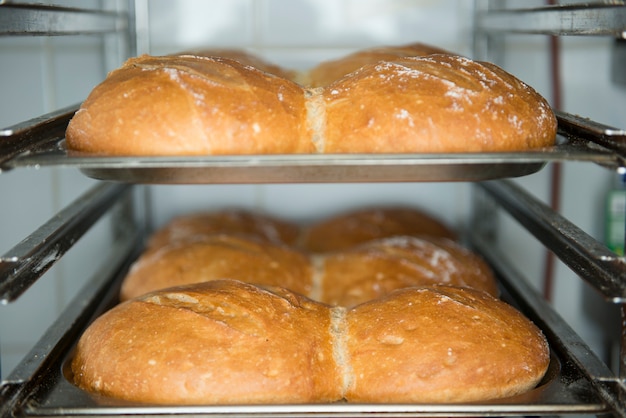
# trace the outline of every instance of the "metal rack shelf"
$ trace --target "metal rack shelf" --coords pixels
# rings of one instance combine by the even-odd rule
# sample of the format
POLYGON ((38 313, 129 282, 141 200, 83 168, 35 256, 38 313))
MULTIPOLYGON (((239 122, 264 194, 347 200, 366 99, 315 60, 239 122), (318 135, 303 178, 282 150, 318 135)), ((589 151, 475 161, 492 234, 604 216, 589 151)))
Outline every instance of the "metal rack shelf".
POLYGON ((625 24, 626 20, 626 8, 624 4, 588 3, 589 4, 566 5, 536 8, 518 9, 494 9, 477 11, 475 26, 477 31, 497 35, 512 33, 543 34, 550 35, 575 35, 612 36, 620 38, 626 38, 625 24))
POLYGON ((331 182, 373 182, 412 181, 416 182, 451 181, 481 181, 509 177, 517 177, 535 173, 552 161, 586 161, 617 169, 626 166, 626 132, 578 116, 557 112, 559 123, 559 135, 555 146, 536 150, 502 153, 410 154, 315 154, 240 156, 111 157, 70 152, 64 146, 64 130, 77 107, 73 106, 0 131, 0 172, 21 167, 61 166, 78 168, 91 177, 101 180, 149 184, 292 183, 331 182))
POLYGON ((47 36, 113 33, 127 30, 129 19, 128 14, 119 12, 70 8, 32 4, 23 4, 1 3, 0 8, 0 35, 19 36, 29 35, 34 36, 46 35, 47 36))
MULTIPOLYGON (((138 253, 145 231, 135 225, 117 240, 104 264, 13 373, 0 386, 0 416, 159 416, 170 414, 193 416, 482 416, 588 414, 626 416, 626 354, 621 355, 622 376, 615 376, 536 292, 526 284, 524 276, 510 267, 497 245, 481 233, 469 234, 471 244, 486 257, 499 275, 507 298, 544 330, 553 350, 553 363, 546 379, 538 388, 517 398, 467 405, 296 405, 165 407, 126 404, 91 396, 73 386, 64 373, 65 364, 79 335, 93 318, 115 303, 120 279, 138 253)), ((577 161, 599 164, 613 170, 625 171, 626 137, 624 130, 614 129, 577 116, 559 113, 559 137, 556 146, 531 152, 459 155, 288 156, 163 158, 113 158, 68 153, 63 144, 64 129, 78 106, 73 106, 0 131, 0 172, 29 167, 53 166, 78 168, 91 177, 119 182, 153 184, 310 182, 457 181, 477 182, 532 174, 550 162, 577 161)), ((623 259, 618 258, 567 221, 507 182, 499 180, 478 183, 476 188, 490 203, 509 212, 609 300, 623 305, 626 300, 626 268, 623 259)), ((102 215, 123 202, 138 187, 127 184, 103 184, 90 191, 0 259, 0 296, 5 304, 15 299, 49 267, 102 215)), ((476 32, 497 37, 507 33, 533 33, 555 35, 597 35, 626 37, 626 9, 625 5, 590 4, 573 6, 510 10, 479 9, 475 16, 476 32)), ((0 4, 0 36, 97 34, 113 32, 133 34, 134 17, 126 14, 43 6, 0 4)), ((625 332, 621 350, 626 350, 625 332)))
MULTIPOLYGON (((471 242, 487 259, 497 273, 503 288, 503 297, 519 309, 544 330, 553 352, 551 367, 544 380, 536 389, 520 396, 495 401, 452 405, 370 405, 356 404, 221 406, 180 406, 138 405, 87 394, 75 387, 66 371, 67 360, 71 358, 73 346, 84 329, 94 318, 116 303, 121 280, 140 249, 141 234, 129 234, 115 245, 110 257, 93 277, 43 338, 4 383, 0 395, 0 414, 10 416, 17 415, 25 417, 46 416, 160 416, 167 414, 210 417, 221 416, 423 416, 442 415, 450 416, 554 414, 601 414, 612 412, 617 416, 626 416, 625 389, 611 372, 591 351, 537 292, 527 285, 524 277, 513 269, 495 244, 480 234, 470 234, 471 242)), ((512 201, 525 208, 532 199, 520 189, 508 185, 506 180, 485 184, 485 190, 501 202, 504 209, 509 210, 516 205, 504 201, 512 201)), ((91 218, 100 212, 99 203, 113 193, 117 201, 126 194, 128 186, 122 187, 97 187, 84 206, 85 218, 91 218)), ((564 247, 580 245, 579 235, 563 234, 563 230, 576 227, 561 219, 557 228, 551 228, 554 218, 542 216, 535 222, 551 236, 558 236, 564 247)), ((599 255, 592 248, 580 257, 587 259, 587 265, 599 255)), ((62 217, 63 223, 72 224, 71 217, 62 217)), ((532 206, 540 205, 536 202, 530 202, 532 206)), ((584 245, 580 252, 585 253, 584 245)))

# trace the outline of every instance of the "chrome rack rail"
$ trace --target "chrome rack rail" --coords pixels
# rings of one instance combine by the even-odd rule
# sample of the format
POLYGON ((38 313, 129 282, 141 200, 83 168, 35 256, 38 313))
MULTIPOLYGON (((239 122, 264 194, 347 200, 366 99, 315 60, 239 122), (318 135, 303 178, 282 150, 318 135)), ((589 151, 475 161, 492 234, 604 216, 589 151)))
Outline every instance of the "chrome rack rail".
POLYGON ((22 153, 36 153, 38 149, 54 147, 65 135, 65 130, 69 121, 79 107, 75 105, 61 109, 4 129, 0 130, 0 173, 8 168, 8 163, 22 153))
MULTIPOLYGON (((126 229, 126 237, 113 243, 110 253, 105 258, 101 266, 86 283, 66 309, 57 319, 19 365, 0 385, 0 416, 5 417, 24 416, 24 408, 28 408, 29 399, 36 392, 54 385, 51 377, 58 378, 63 360, 89 322, 110 306, 101 302, 107 300, 112 300, 119 290, 115 285, 115 281, 125 273, 140 250, 143 237, 141 231, 126 229)), ((58 416, 68 416, 67 412, 61 411, 58 416)))
POLYGON ((93 34, 119 32, 128 29, 129 18, 126 13, 70 8, 44 5, 1 3, 0 8, 0 35, 30 35, 35 36, 44 35, 49 36, 83 34, 93 34))
POLYGON ((531 393, 500 401, 466 404, 381 404, 377 405, 340 403, 335 404, 279 405, 207 405, 185 406, 149 405, 136 404, 90 395, 74 386, 66 371, 74 343, 91 320, 117 302, 117 293, 125 270, 137 254, 138 247, 128 246, 114 246, 114 260, 105 262, 103 269, 96 274, 76 298, 81 303, 72 303, 7 380, 0 391, 0 416, 41 417, 71 416, 78 417, 100 416, 104 417, 137 416, 153 417, 169 415, 205 417, 238 416, 243 417, 291 416, 310 417, 362 417, 495 416, 544 415, 582 413, 600 415, 615 410, 617 416, 626 417, 626 409, 622 401, 611 395, 619 390, 619 385, 604 364, 594 356, 584 343, 537 293, 524 283, 525 279, 506 266, 504 257, 496 255, 492 261, 508 293, 523 312, 544 329, 553 349, 554 357, 545 383, 531 393))
POLYGON ((508 211, 522 225, 584 280, 597 290, 608 300, 615 303, 626 303, 626 259, 618 256, 605 246, 537 199, 512 182, 507 180, 481 182, 479 186, 497 200, 500 206, 508 211))
POLYGON ((626 20, 626 9, 623 2, 619 4, 600 3, 596 2, 577 5, 563 5, 548 7, 520 9, 494 9, 479 11, 475 15, 477 31, 502 34, 511 33, 519 33, 557 35, 599 35, 626 38, 625 24, 626 20))
POLYGON ((124 196, 129 194, 131 186, 123 184, 102 183, 89 190, 10 250, 0 258, 0 303, 5 304, 14 300, 23 293, 35 282, 71 248, 81 236, 115 204, 124 196))
POLYGON ((561 134, 579 139, 585 139, 616 152, 623 158, 626 156, 626 130, 622 129, 618 129, 592 121, 592 120, 560 111, 555 111, 558 121, 558 129, 561 134))
POLYGON ((556 111, 559 124, 559 134, 556 145, 545 149, 506 153, 444 154, 332 155, 262 156, 252 158, 245 156, 161 157, 112 157, 74 153, 67 150, 64 143, 64 130, 78 106, 75 105, 0 131, 0 172, 20 167, 67 166, 81 169, 87 175, 98 179, 134 183, 156 184, 163 183, 297 182, 369 181, 478 181, 504 177, 513 177, 530 174, 540 169, 549 161, 590 161, 603 166, 616 169, 626 166, 626 131, 602 125, 584 118, 556 111))
MULTIPOLYGON (((522 301, 531 299, 535 300, 534 304, 524 307, 530 310, 540 309, 544 303, 539 296, 533 297, 533 291, 524 284, 525 280, 520 274, 513 271, 507 261, 507 257, 498 250, 494 221, 497 217, 495 212, 500 208, 505 210, 550 250, 554 252, 568 267, 601 294, 607 300, 620 306, 623 325, 626 320, 626 259, 619 257, 602 244, 509 180, 499 180, 479 183, 474 195, 473 233, 468 236, 470 244, 483 254, 495 270, 506 271, 501 274, 509 279, 503 281, 508 289, 522 301), (517 275, 520 279, 510 280, 517 275)), ((618 377, 599 361, 590 368, 584 366, 599 393, 612 408, 614 416, 626 416, 626 332, 622 329, 621 348, 618 377)), ((578 352, 576 359, 592 351, 586 346, 577 344, 569 344, 566 351, 569 352, 573 349, 578 352)), ((549 321, 550 315, 538 314, 533 319, 539 324, 549 321)), ((557 342, 570 333, 566 330, 552 336, 557 342)), ((541 328, 553 332, 553 328, 541 328)))

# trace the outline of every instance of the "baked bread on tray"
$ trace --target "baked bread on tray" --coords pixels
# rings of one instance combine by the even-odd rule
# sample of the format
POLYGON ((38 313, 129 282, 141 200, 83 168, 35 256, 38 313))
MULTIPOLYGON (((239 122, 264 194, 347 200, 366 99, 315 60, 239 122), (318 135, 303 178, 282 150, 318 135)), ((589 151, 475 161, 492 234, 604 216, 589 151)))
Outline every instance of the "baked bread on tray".
POLYGON ((535 90, 511 74, 491 63, 476 61, 429 46, 416 44, 366 49, 312 68, 301 84, 294 82, 291 73, 243 51, 238 54, 232 51, 208 50, 162 56, 144 55, 130 59, 94 88, 71 120, 66 131, 66 144, 69 151, 112 156, 187 156, 210 155, 440 153, 521 151, 553 145, 556 137, 556 118, 546 100, 535 90))
POLYGON ((379 206, 349 211, 326 217, 304 226, 268 215, 235 208, 176 216, 149 237, 146 248, 130 269, 121 284, 120 299, 125 300, 162 288, 226 278, 252 282, 256 284, 281 286, 320 302, 348 307, 383 296, 398 288, 420 285, 455 285, 479 289, 498 297, 499 290, 495 276, 481 257, 453 240, 457 233, 441 221, 417 208, 406 206, 379 206))
POLYGON ((281 287, 260 286, 233 280, 219 280, 156 291, 119 304, 96 319, 80 337, 71 365, 74 384, 88 392, 139 403, 184 405, 329 403, 343 401, 359 403, 449 403, 487 401, 523 393, 535 387, 546 373, 550 360, 548 343, 538 328, 510 305, 481 291, 448 286, 406 288, 349 309, 316 302, 281 287))

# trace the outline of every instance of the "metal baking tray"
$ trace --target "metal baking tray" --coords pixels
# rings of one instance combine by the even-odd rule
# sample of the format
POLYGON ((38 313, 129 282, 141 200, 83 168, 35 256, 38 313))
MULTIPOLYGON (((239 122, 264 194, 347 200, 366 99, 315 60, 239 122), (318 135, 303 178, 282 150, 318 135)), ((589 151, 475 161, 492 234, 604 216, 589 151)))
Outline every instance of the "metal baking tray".
POLYGON ((163 157, 116 157, 71 152, 65 147, 64 130, 77 107, 71 107, 0 131, 0 171, 18 167, 64 166, 78 168, 86 175, 95 179, 121 182, 150 184, 285 183, 380 182, 418 182, 457 181, 470 182, 524 176, 540 171, 548 162, 569 160, 588 161, 614 168, 623 166, 626 153, 626 136, 623 130, 607 127, 585 119, 558 112, 559 132, 554 146, 523 152, 405 154, 320 154, 163 157))
POLYGON ((132 403, 87 393, 73 385, 68 363, 72 357, 75 344, 84 330, 92 320, 117 303, 117 296, 122 278, 139 251, 135 241, 130 240, 126 245, 114 245, 115 251, 79 293, 67 309, 2 385, 0 393, 0 415, 23 417, 106 417, 137 416, 154 417, 171 415, 202 417, 308 417, 316 416, 357 417, 506 416, 533 415, 582 414, 600 415, 615 410, 604 395, 618 392, 613 386, 617 384, 606 367, 548 305, 514 274, 508 277, 501 257, 495 256, 498 261, 495 267, 501 283, 503 299, 515 306, 543 329, 551 347, 551 362, 548 372, 538 387, 522 395, 494 401, 452 404, 353 404, 343 402, 320 404, 276 405, 216 405, 170 406, 132 403))
MULTIPOLYGON (((541 328, 548 339, 551 349, 552 359, 548 373, 538 387, 522 395, 493 401, 456 404, 353 404, 340 402, 328 404, 284 405, 214 405, 178 406, 140 405, 89 394, 72 385, 72 377, 67 366, 79 337, 92 320, 117 303, 120 285, 129 267, 140 253, 144 235, 143 230, 123 227, 110 247, 111 251, 67 308, 25 358, 0 385, 0 416, 23 417, 58 417, 65 416, 86 417, 151 416, 178 415, 203 417, 234 416, 264 417, 273 416, 403 416, 486 416, 584 414, 603 414, 608 412, 626 418, 624 390, 619 380, 552 308, 527 282, 526 278, 513 269, 495 240, 486 240, 479 232, 482 228, 474 228, 469 240, 474 248, 485 257, 498 276, 504 300, 515 306, 541 328)), ((111 183, 98 187, 81 199, 85 201, 79 211, 97 214, 113 195, 123 203, 133 195, 127 192, 138 187, 111 183)), ((490 193, 496 196, 514 194, 515 189, 505 193, 496 189, 490 193)), ((75 217, 75 212, 68 212, 62 216, 64 223, 75 217)), ((539 223, 552 222, 539 216, 539 223)), ((38 256, 27 250, 28 258, 38 256)), ((91 219, 92 215, 84 214, 84 218, 91 219)), ((50 229, 46 223, 45 232, 50 229)))

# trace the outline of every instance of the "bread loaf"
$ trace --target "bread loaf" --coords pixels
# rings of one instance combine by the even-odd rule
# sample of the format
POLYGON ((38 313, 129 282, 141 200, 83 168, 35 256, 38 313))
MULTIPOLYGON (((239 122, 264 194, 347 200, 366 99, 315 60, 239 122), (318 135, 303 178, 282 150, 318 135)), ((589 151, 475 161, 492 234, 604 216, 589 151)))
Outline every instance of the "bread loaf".
POLYGON ((324 138, 324 153, 434 153, 518 151, 548 146, 554 143, 556 132, 556 119, 549 105, 535 90, 495 65, 448 54, 437 54, 428 56, 399 58, 392 61, 366 65, 350 75, 335 82, 322 91, 323 102, 316 106, 322 106, 325 117, 323 132, 319 135, 324 138))
POLYGON ((161 404, 226 404, 331 402, 341 398, 341 378, 333 357, 334 348, 328 334, 331 325, 329 311, 327 307, 280 288, 266 289, 240 282, 221 280, 162 291, 120 304, 97 319, 86 331, 79 341, 72 364, 75 383, 84 390, 131 401, 161 404))
POLYGON ((278 285, 307 296, 312 290, 313 270, 309 257, 291 247, 255 240, 251 238, 220 234, 200 238, 181 241, 167 245, 160 249, 145 253, 132 265, 121 286, 120 299, 125 300, 156 290, 175 286, 227 278, 245 281, 263 285, 278 285))
MULTIPOLYGON (((223 52, 234 59, 197 55, 143 56, 131 59, 96 86, 69 123, 66 133, 66 143, 69 151, 113 155, 218 155, 324 153, 431 153, 519 151, 544 147, 554 143, 556 135, 556 118, 544 98, 523 82, 495 65, 471 60, 419 44, 364 50, 311 70, 308 85, 302 86, 290 80, 291 76, 244 53, 223 52)), ((195 52, 210 55, 218 51, 195 52)))
POLYGON ((198 49, 186 51, 175 54, 176 55, 189 55, 214 58, 226 58, 237 61, 242 64, 247 65, 274 75, 292 80, 296 79, 296 72, 282 67, 266 60, 255 54, 241 49, 225 48, 201 48, 198 49))
POLYGON ((308 251, 321 253, 342 250, 371 240, 400 235, 427 236, 437 236, 455 239, 457 234, 444 223, 435 217, 417 208, 397 206, 378 206, 347 211, 327 218, 304 227, 301 247, 308 251))
POLYGON ((432 288, 409 288, 396 291, 386 297, 357 306, 348 312, 346 318, 347 331, 346 350, 352 372, 351 380, 344 398, 351 402, 370 403, 454 403, 498 399, 523 393, 535 387, 541 380, 549 365, 549 349, 545 337, 537 327, 511 306, 482 292, 473 289, 440 286, 432 288))
POLYGON ((540 381, 549 364, 549 349, 543 334, 515 309, 483 292, 453 287, 408 288, 348 310, 317 303, 281 288, 264 288, 233 280, 222 280, 158 291, 117 305, 94 321, 80 338, 71 365, 75 384, 86 391, 136 402, 163 404, 194 404, 307 403, 347 401, 369 403, 435 403, 484 401, 518 394, 531 389, 540 381))
POLYGON ((394 206, 390 207, 373 207, 343 213, 309 225, 307 229, 275 217, 241 209, 230 209, 177 216, 148 238, 146 249, 132 267, 122 282, 120 300, 126 300, 154 290, 180 285, 226 278, 246 281, 251 278, 258 284, 282 286, 315 300, 334 305, 350 306, 384 295, 397 288, 425 284, 453 284, 478 288, 497 296, 498 289, 491 270, 478 256, 450 240, 456 234, 443 223, 418 208, 394 206))
POLYGON ((300 81, 303 85, 310 87, 325 87, 347 75, 357 70, 364 65, 376 63, 383 61, 391 61, 400 57, 411 56, 423 56, 438 53, 448 53, 445 50, 432 46, 420 43, 415 43, 404 45, 394 45, 375 47, 357 51, 342 57, 320 63, 302 74, 300 81))
POLYGON ((319 300, 329 304, 349 307, 381 297, 397 289, 425 285, 451 285, 482 290, 496 297, 500 296, 496 280, 489 266, 476 254, 450 239, 430 237, 426 239, 414 237, 397 236, 371 241, 346 250, 326 254, 323 260, 323 264, 321 284, 322 290, 319 300))
POLYGON ((96 86, 71 120, 66 131, 67 146, 70 150, 109 155, 184 155, 310 153, 313 149, 307 131, 303 89, 295 83, 232 60, 186 55, 156 57, 144 55, 127 61, 122 67, 111 72, 103 82, 96 86))
POLYGON ((159 249, 173 242, 218 234, 224 234, 248 237, 273 243, 295 246, 301 234, 300 227, 283 219, 249 210, 228 208, 220 210, 199 212, 177 216, 154 232, 150 237, 147 243, 148 250, 159 249))

